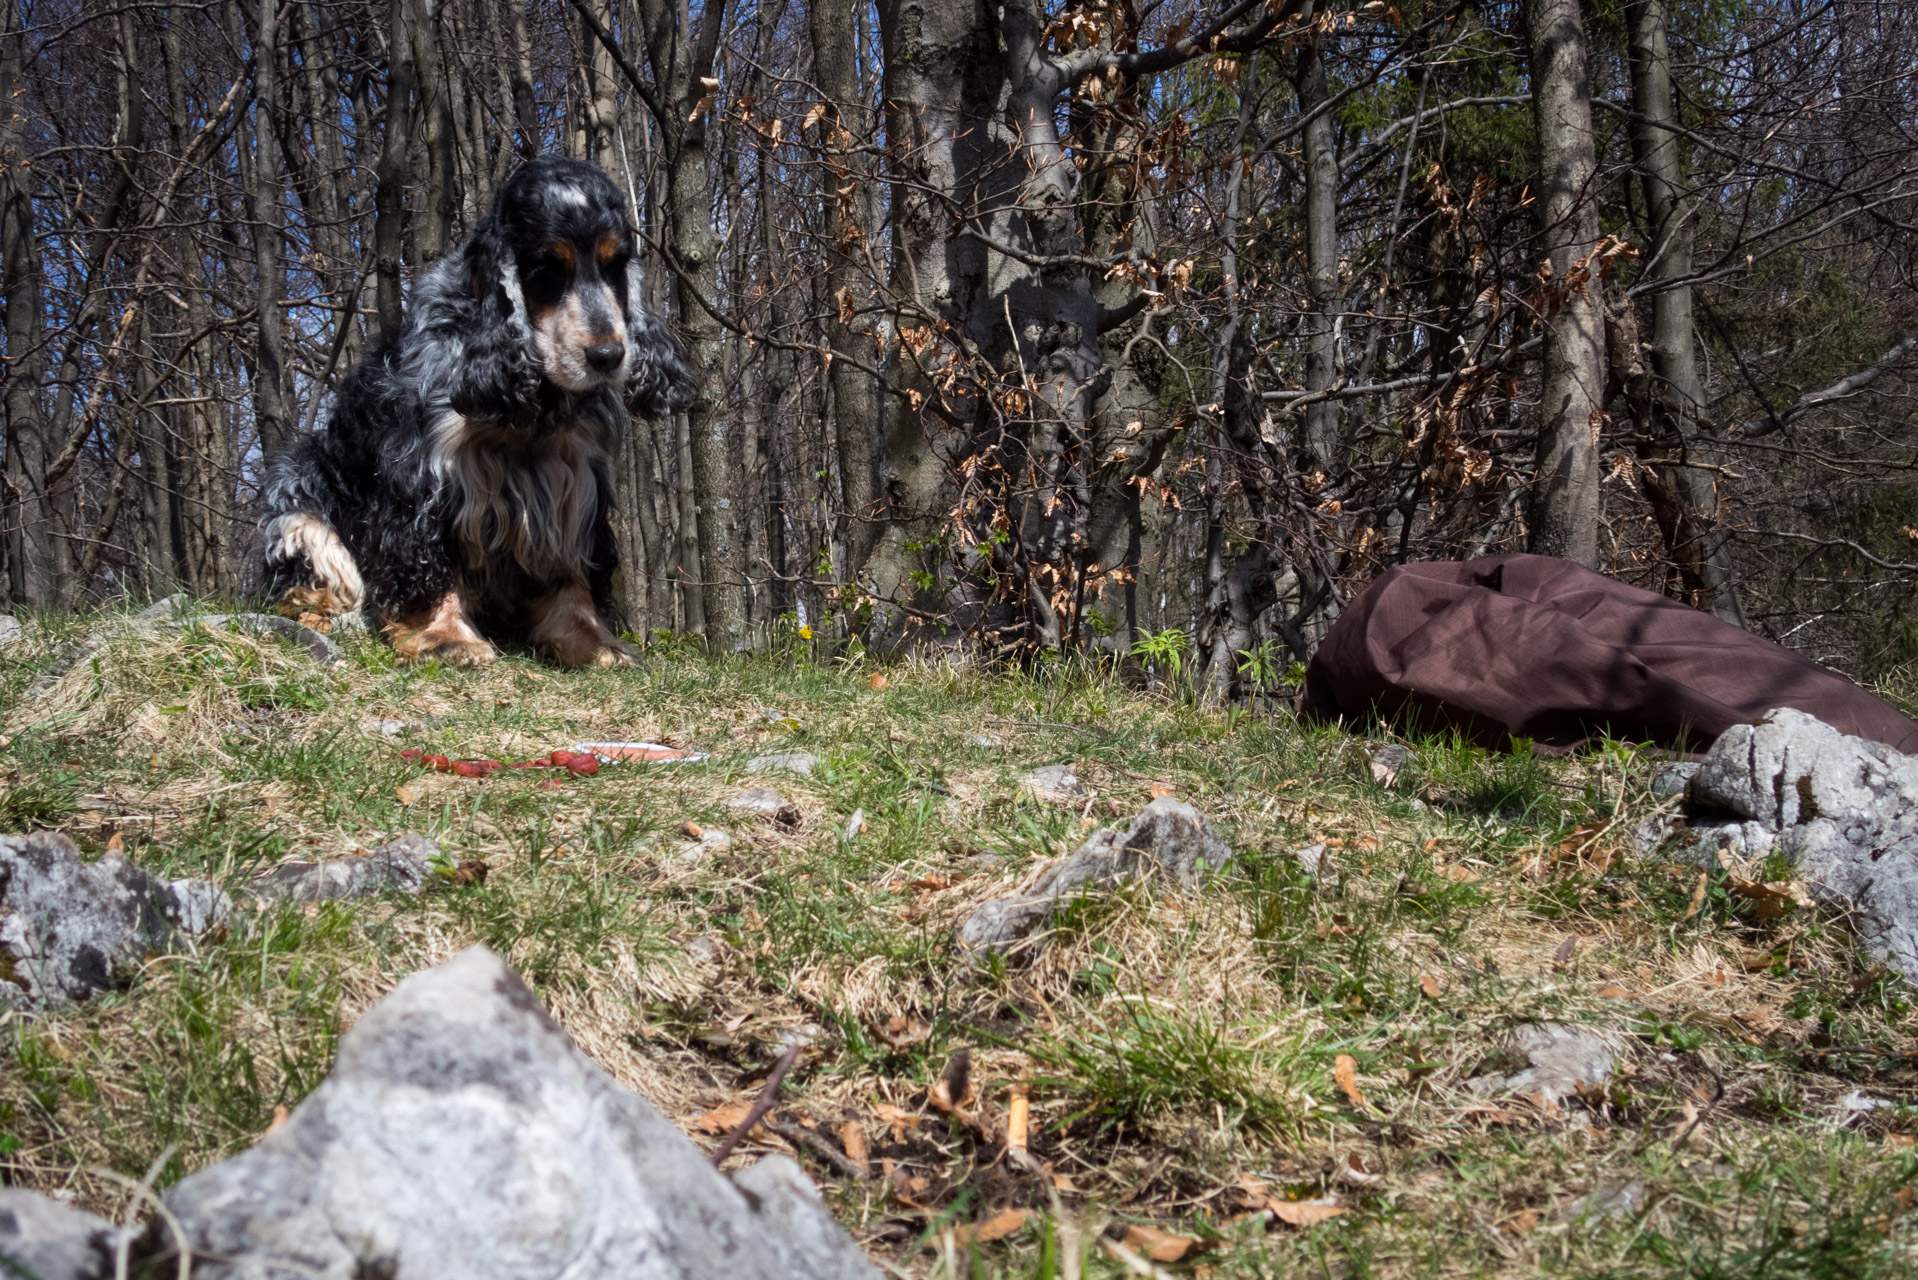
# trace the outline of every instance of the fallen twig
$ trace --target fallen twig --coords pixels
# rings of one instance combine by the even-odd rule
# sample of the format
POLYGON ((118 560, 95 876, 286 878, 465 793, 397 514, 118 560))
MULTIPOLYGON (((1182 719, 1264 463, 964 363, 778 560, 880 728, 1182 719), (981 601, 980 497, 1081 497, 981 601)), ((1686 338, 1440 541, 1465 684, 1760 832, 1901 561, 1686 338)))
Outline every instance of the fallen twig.
POLYGON ((725 1138, 711 1156, 711 1163, 718 1168, 745 1137, 767 1114, 773 1107, 779 1087, 802 1051, 803 1045, 796 1042, 788 1047, 776 1064, 750 1110, 725 1138))

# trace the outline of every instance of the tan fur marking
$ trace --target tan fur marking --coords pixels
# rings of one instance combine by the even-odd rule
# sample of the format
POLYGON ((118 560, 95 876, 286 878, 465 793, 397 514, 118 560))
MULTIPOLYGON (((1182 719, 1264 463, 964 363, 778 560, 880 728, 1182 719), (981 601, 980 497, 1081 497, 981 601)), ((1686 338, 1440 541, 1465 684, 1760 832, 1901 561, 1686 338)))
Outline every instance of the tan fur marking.
POLYGON ((621 240, 616 234, 608 233, 599 238, 596 248, 597 258, 600 265, 604 266, 610 263, 617 254, 621 246, 621 240))
POLYGON ((493 646, 482 637, 466 618, 459 593, 450 591, 430 612, 408 618, 383 621, 382 629, 402 662, 415 662, 431 657, 462 665, 484 665, 497 657, 493 646))
POLYGON ((576 264, 576 251, 570 242, 562 240, 555 240, 549 247, 549 251, 554 258, 569 271, 573 270, 576 264))
POLYGON ((594 666, 633 666, 636 658, 631 649, 611 633, 594 608, 590 593, 584 584, 573 584, 559 589, 534 604, 529 638, 536 649, 560 665, 575 668, 594 666))

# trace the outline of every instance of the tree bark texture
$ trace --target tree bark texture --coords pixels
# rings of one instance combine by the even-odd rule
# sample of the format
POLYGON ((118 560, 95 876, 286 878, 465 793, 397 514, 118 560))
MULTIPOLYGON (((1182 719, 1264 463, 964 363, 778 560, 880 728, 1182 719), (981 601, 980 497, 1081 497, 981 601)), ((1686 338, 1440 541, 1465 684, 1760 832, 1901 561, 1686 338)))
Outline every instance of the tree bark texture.
POLYGON ((1599 232, 1595 159, 1584 25, 1577 0, 1527 0, 1526 17, 1540 172, 1539 217, 1549 272, 1536 477, 1530 512, 1529 550, 1598 567, 1599 479, 1598 438, 1603 422, 1606 381, 1602 287, 1595 261, 1599 232))

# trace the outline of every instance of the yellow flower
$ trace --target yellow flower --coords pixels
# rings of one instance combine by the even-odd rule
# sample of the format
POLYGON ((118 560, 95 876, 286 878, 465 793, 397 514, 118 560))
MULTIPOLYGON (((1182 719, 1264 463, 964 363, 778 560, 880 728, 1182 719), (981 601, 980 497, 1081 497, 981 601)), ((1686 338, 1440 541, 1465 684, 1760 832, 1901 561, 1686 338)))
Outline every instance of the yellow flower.
POLYGON ((813 639, 813 634, 809 626, 801 626, 798 633, 802 639, 809 640, 813 639))

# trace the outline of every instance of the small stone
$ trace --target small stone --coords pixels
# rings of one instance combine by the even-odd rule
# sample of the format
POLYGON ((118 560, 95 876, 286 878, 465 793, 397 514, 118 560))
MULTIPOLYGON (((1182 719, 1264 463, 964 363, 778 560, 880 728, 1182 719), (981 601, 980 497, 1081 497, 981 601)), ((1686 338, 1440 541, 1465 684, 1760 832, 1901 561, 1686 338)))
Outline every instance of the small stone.
POLYGON ((1650 1194, 1647 1185, 1641 1181, 1631 1180, 1605 1185, 1564 1205, 1552 1215, 1554 1221, 1571 1222, 1630 1217, 1644 1208, 1650 1194))
POLYGON ((376 718, 362 721, 361 727, 366 733, 388 737, 398 736, 408 730, 409 724, 406 720, 391 718, 376 718))
POLYGON ((184 593, 176 593, 154 603, 133 616, 130 621, 138 625, 155 624, 177 620, 190 610, 193 601, 184 593))
POLYGON ((816 755, 804 752, 786 752, 753 757, 746 765, 747 772, 757 774, 782 771, 809 777, 820 760, 816 755))
MULTIPOLYGON (((736 1182, 721 1174, 670 1121, 587 1059, 505 963, 483 947, 471 947, 443 966, 413 975, 360 1019, 342 1040, 332 1072, 279 1126, 247 1151, 194 1173, 167 1191, 164 1203, 192 1249, 195 1280, 352 1280, 356 1277, 458 1276, 468 1280, 617 1276, 632 1280, 725 1277, 729 1280, 878 1280, 879 1273, 805 1188, 805 1176, 788 1162, 736 1182)), ((156 1225, 141 1274, 171 1275, 176 1266, 169 1231, 156 1225)))
POLYGON ((711 936, 701 935, 693 938, 683 946, 683 951, 689 960, 698 965, 717 963, 721 953, 721 944, 711 936))
POLYGON ((1374 780, 1383 786, 1389 788, 1395 785, 1400 774, 1405 771, 1413 759, 1412 752, 1401 744, 1386 744, 1375 749, 1370 755, 1370 772, 1374 780))
POLYGON ((858 808, 850 817, 844 829, 844 839, 850 841, 865 831, 866 821, 863 808, 858 808))
POLYGON ((215 614, 182 619, 169 624, 181 628, 198 625, 210 630, 234 629, 255 634, 275 634, 295 640, 318 662, 329 665, 343 660, 343 653, 330 638, 293 620, 276 615, 245 613, 241 614, 215 614))
POLYGON ((1506 1049, 1529 1065, 1509 1075, 1494 1074, 1465 1080, 1465 1088, 1481 1095, 1504 1092, 1541 1097, 1556 1105, 1587 1091, 1601 1088, 1612 1079, 1614 1052, 1604 1040, 1589 1031, 1558 1023, 1529 1023, 1514 1029, 1506 1049))
POLYGON ((78 1210, 28 1190, 0 1186, 0 1275, 33 1277, 37 1280, 98 1280, 112 1275, 117 1233, 112 1224, 94 1214, 78 1210))
POLYGON ((1320 842, 1293 851, 1292 856, 1306 874, 1316 877, 1323 871, 1328 846, 1320 842))
POLYGON ((1164 875, 1180 888, 1194 888, 1204 870, 1222 867, 1232 853, 1201 813, 1170 795, 1153 800, 1124 832, 1109 828, 1095 832, 1076 852, 1051 867, 1029 891, 984 903, 959 927, 960 940, 975 950, 1003 952, 1044 928, 1061 904, 1085 892, 1101 890, 1142 875, 1164 875))
POLYGON ((1654 775, 1650 784, 1652 797, 1661 802, 1675 799, 1685 794, 1693 777, 1697 774, 1702 762, 1681 762, 1666 763, 1654 775))
POLYGON ((261 898, 311 902, 367 897, 390 889, 409 894, 418 893, 426 884, 443 852, 437 843, 417 833, 406 833, 365 855, 316 860, 286 861, 260 875, 249 886, 251 894, 261 898))
POLYGON ((734 795, 725 801, 726 807, 736 812, 767 817, 776 817, 786 806, 786 800, 780 792, 769 788, 752 788, 734 795))
POLYGON ((1895 1108, 1898 1104, 1888 1099, 1873 1097, 1857 1090, 1842 1095, 1837 1102, 1839 1110, 1849 1116, 1864 1114, 1874 1110, 1895 1108))
POLYGON ((0 647, 18 640, 22 634, 22 627, 18 620, 10 615, 0 614, 0 647))
POLYGON ((1041 802, 1054 804, 1077 805, 1090 797, 1090 791, 1066 764, 1056 764, 1030 770, 1019 778, 1019 786, 1041 802))
POLYGON ((168 953, 180 934, 201 932, 224 919, 231 904, 219 888, 196 880, 169 881, 154 877, 115 853, 90 864, 63 834, 45 832, 0 838, 0 1001, 22 1009, 63 1008, 130 981, 152 955, 168 953))
POLYGON ((976 733, 967 735, 966 742, 971 746, 984 749, 1003 749, 1004 743, 1000 740, 987 734, 976 733))

